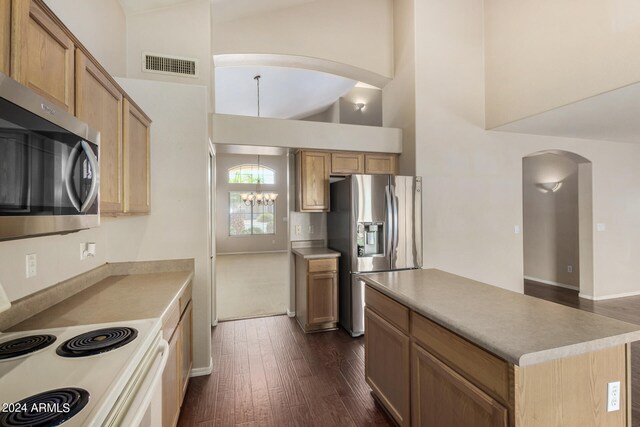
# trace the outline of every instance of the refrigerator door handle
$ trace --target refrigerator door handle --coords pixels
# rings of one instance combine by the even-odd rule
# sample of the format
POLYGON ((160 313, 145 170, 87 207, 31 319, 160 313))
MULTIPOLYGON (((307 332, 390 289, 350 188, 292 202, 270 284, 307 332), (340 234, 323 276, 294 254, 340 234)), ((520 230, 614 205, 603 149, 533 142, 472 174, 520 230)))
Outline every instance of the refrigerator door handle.
POLYGON ((393 250, 393 239, 395 238, 392 233, 393 213, 393 203, 391 190, 388 184, 385 188, 385 199, 387 210, 387 220, 385 226, 387 228, 386 233, 387 239, 385 252, 390 255, 392 254, 393 250))
POLYGON ((391 199, 393 220, 393 245, 392 249, 394 254, 397 251, 399 226, 398 228, 398 203, 397 198, 395 192, 395 186, 391 185, 390 188, 391 199))

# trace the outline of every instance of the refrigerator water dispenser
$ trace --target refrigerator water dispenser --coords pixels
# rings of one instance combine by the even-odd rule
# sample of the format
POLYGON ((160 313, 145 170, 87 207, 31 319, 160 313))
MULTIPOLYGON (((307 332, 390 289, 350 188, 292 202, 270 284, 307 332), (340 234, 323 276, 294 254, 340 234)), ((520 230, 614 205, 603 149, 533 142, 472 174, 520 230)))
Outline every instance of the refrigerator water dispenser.
POLYGON ((358 257, 385 256, 384 245, 384 225, 383 221, 378 223, 358 223, 357 228, 357 235, 358 257))

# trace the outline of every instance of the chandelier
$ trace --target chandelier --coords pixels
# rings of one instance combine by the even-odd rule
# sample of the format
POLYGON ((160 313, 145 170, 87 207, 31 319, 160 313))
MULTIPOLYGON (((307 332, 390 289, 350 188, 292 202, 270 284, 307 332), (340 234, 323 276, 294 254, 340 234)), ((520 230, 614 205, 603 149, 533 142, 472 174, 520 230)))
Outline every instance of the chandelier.
MULTIPOLYGON (((278 196, 278 194, 274 192, 264 192, 260 191, 261 179, 260 157, 258 154, 257 159, 257 180, 255 192, 245 193, 241 193, 241 199, 244 204, 248 206, 262 205, 267 206, 273 206, 278 196)), ((257 117, 260 117, 260 74, 253 77, 256 81, 257 89, 257 117)))

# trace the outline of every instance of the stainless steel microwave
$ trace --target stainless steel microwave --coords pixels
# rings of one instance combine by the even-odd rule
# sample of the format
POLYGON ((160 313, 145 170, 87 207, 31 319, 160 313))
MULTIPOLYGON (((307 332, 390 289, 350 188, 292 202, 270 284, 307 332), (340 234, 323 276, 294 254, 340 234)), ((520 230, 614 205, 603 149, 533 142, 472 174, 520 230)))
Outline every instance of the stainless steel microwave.
POLYGON ((59 234, 98 226, 100 221, 99 210, 100 173, 99 168, 99 133, 67 112, 0 72, 0 240, 14 239, 47 234, 59 234))

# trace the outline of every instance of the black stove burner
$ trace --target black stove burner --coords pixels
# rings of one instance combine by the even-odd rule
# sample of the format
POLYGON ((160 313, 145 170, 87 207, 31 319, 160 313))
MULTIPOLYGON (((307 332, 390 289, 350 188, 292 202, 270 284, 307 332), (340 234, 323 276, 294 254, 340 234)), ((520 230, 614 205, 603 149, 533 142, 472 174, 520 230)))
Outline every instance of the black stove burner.
POLYGON ((8 406, 11 411, 0 412, 0 426, 12 427, 19 426, 42 427, 52 427, 57 426, 70 419, 83 409, 88 403, 90 395, 86 390, 78 388, 61 388, 48 391, 34 395, 8 406))
POLYGON ((0 343, 0 360, 13 358, 34 352, 44 348, 56 341, 56 337, 52 335, 31 335, 0 343))
POLYGON ((88 332, 77 336, 65 342, 58 347, 56 351, 57 354, 64 357, 82 357, 94 355, 110 351, 123 346, 134 340, 137 336, 138 332, 136 329, 127 327, 111 327, 88 332))

